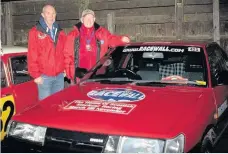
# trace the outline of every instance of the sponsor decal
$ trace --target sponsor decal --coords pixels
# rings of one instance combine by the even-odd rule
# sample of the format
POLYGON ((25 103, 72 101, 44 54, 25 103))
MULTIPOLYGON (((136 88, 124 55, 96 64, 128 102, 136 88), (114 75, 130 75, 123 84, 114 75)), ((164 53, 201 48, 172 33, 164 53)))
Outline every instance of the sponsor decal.
POLYGON ((168 46, 143 46, 139 48, 128 48, 123 50, 123 52, 131 52, 146 51, 155 51, 170 52, 184 52, 184 49, 176 48, 172 48, 168 46))
POLYGON ((104 112, 117 114, 121 114, 128 115, 136 106, 136 104, 132 104, 116 103, 102 101, 98 101, 80 100, 75 100, 69 103, 65 103, 67 104, 64 106, 62 106, 62 110, 78 110, 91 111, 104 112))
POLYGON ((200 48, 196 47, 188 47, 188 51, 191 52, 200 52, 200 48))
POLYGON ((224 112, 227 108, 228 107, 228 103, 226 99, 223 104, 218 108, 218 117, 220 117, 224 112))
POLYGON ((100 100, 114 102, 133 102, 143 100, 145 98, 145 94, 136 90, 120 88, 112 88, 108 89, 101 89, 93 90, 87 93, 87 96, 95 100, 100 100))
POLYGON ((43 39, 46 38, 47 34, 45 34, 41 33, 43 34, 39 33, 38 36, 39 39, 43 39))
POLYGON ((103 139, 91 138, 90 137, 90 142, 103 143, 103 139))
POLYGON ((3 140, 6 135, 7 127, 7 126, 9 123, 14 114, 16 113, 15 108, 15 104, 13 95, 11 95, 4 97, 0 98, 0 109, 1 113, 0 117, 1 123, 1 140, 3 140))

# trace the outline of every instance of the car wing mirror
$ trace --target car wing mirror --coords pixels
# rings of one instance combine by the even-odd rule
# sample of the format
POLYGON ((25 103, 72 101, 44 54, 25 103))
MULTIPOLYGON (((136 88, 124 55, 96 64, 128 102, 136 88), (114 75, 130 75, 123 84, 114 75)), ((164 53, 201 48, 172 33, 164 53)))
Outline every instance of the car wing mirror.
POLYGON ((78 67, 75 69, 75 76, 79 78, 83 78, 84 76, 88 71, 86 68, 82 68, 78 67))

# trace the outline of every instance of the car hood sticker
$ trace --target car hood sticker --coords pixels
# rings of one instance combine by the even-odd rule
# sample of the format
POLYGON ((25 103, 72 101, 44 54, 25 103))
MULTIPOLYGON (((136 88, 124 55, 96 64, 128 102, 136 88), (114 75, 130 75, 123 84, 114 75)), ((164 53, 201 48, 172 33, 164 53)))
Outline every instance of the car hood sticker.
POLYGON ((71 102, 68 102, 60 106, 60 109, 64 111, 71 110, 91 111, 98 112, 103 112, 117 114, 127 115, 137 106, 136 104, 124 103, 107 102, 103 101, 89 100, 75 100, 71 102))
POLYGON ((108 89, 99 89, 93 90, 87 93, 87 95, 88 97, 93 99, 96 100, 108 101, 113 102, 134 102, 143 100, 145 98, 145 94, 136 90, 121 88, 112 88, 108 89))

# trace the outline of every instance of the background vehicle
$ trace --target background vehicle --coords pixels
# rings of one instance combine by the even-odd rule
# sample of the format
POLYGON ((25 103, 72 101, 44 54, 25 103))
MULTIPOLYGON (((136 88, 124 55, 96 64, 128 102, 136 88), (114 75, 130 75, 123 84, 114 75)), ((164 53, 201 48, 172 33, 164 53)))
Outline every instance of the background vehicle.
POLYGON ((15 113, 18 113, 28 107, 35 104, 38 100, 38 93, 36 84, 35 84, 30 76, 29 76, 27 68, 27 48, 23 47, 15 46, 3 46, 3 48, 1 51, 1 57, 0 61, 1 65, 1 117, 1 140, 4 138, 7 125, 12 117, 15 113))

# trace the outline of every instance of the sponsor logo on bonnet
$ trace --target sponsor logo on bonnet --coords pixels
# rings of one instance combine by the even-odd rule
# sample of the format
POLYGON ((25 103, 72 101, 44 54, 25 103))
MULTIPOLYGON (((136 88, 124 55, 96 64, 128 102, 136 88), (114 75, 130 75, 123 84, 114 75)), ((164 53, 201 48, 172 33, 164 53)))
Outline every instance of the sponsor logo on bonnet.
POLYGON ((109 89, 99 89, 93 90, 87 93, 87 96, 95 100, 103 100, 111 102, 133 102, 143 100, 145 98, 145 94, 139 91, 130 89, 120 88, 111 88, 109 89))

